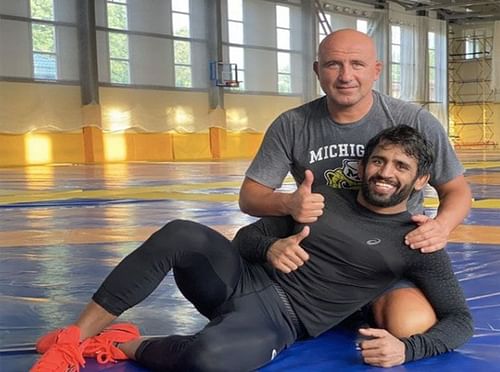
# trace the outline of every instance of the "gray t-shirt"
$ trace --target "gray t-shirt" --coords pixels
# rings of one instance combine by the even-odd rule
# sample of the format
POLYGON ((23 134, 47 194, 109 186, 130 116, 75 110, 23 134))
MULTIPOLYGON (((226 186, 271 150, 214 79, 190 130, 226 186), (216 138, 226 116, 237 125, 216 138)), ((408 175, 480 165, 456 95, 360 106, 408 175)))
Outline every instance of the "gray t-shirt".
MULTIPOLYGON (((358 188, 360 184, 357 168, 360 160, 363 156, 365 144, 380 131, 389 127, 404 124, 417 128, 433 146, 435 161, 431 169, 430 185, 435 186, 448 182, 462 174, 464 170, 455 153, 441 124, 432 114, 418 106, 373 91, 374 103, 369 112, 359 121, 348 124, 337 124, 330 118, 325 96, 281 114, 268 129, 258 152, 246 172, 246 176, 259 183, 272 188, 279 188, 287 174, 291 173, 298 185, 303 181, 305 169, 310 169, 314 175, 314 186, 327 185, 336 188, 358 188)), ((423 191, 412 196, 407 206, 411 213, 422 213, 423 191)))

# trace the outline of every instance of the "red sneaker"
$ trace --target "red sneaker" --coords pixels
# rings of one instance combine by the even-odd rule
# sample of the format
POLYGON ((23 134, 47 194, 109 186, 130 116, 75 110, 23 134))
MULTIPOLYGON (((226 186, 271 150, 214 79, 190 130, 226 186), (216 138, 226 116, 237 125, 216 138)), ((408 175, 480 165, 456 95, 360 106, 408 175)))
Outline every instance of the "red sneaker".
POLYGON ((96 357, 98 363, 103 364, 120 360, 125 360, 129 357, 115 345, 118 343, 122 343, 138 339, 140 335, 138 328, 134 325, 130 323, 116 323, 105 329, 99 334, 87 340, 89 342, 85 346, 83 353, 84 357, 96 357))
POLYGON ((80 331, 78 327, 74 326, 70 326, 58 331, 53 338, 52 344, 46 349, 44 354, 33 366, 30 370, 30 372, 78 372, 81 367, 85 365, 85 361, 83 357, 83 349, 88 342, 80 343, 80 331))
POLYGON ((46 334, 42 336, 37 340, 36 345, 36 351, 41 354, 43 354, 48 351, 49 348, 55 344, 59 335, 67 329, 69 328, 73 328, 74 327, 78 329, 78 334, 80 334, 79 329, 78 327, 74 326, 69 326, 66 328, 57 329, 46 334))
MULTIPOLYGON (((140 334, 138 329, 135 325, 128 323, 118 323, 112 325, 105 329, 98 335, 86 340, 82 351, 83 357, 95 357, 100 364, 128 359, 126 355, 113 344, 117 343, 121 343, 133 340, 139 338, 140 334)), ((76 328, 78 331, 78 337, 81 335, 77 326, 69 326, 68 328, 58 329, 43 336, 36 342, 36 350, 42 354, 48 351, 51 346, 55 344, 60 334, 71 328, 76 328)))

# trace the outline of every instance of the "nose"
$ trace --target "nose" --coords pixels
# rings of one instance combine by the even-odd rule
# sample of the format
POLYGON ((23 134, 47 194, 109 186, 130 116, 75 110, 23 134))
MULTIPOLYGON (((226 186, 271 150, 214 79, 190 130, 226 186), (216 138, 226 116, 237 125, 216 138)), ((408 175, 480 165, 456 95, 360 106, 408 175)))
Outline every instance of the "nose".
POLYGON ((393 174, 394 169, 392 165, 389 163, 385 163, 387 164, 384 164, 379 168, 378 173, 381 177, 386 178, 391 178, 393 174))
POLYGON ((347 82, 352 80, 352 68, 347 64, 346 64, 341 67, 339 75, 339 79, 342 81, 346 81, 347 82))

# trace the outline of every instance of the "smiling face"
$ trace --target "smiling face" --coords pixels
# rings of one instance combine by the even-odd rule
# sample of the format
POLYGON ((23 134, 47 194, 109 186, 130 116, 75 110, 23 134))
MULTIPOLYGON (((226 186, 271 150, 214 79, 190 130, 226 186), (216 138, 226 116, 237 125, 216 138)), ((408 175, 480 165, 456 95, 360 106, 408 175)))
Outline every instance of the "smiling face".
POLYGON ((413 190, 420 190, 424 187, 428 180, 428 175, 417 177, 418 164, 416 159, 405 152, 401 146, 392 144, 380 144, 377 145, 365 164, 361 164, 360 169, 360 173, 362 180, 361 191, 358 195, 358 200, 362 205, 375 212, 385 214, 394 213, 398 213, 406 210, 406 203, 413 190))
POLYGON ((370 110, 373 101, 372 92, 373 83, 379 78, 382 66, 380 62, 376 60, 376 53, 373 40, 363 33, 353 30, 340 30, 329 35, 321 42, 318 53, 318 60, 314 65, 314 69, 323 90, 327 96, 329 108, 332 113, 336 111, 348 111, 354 108, 361 118, 370 110))

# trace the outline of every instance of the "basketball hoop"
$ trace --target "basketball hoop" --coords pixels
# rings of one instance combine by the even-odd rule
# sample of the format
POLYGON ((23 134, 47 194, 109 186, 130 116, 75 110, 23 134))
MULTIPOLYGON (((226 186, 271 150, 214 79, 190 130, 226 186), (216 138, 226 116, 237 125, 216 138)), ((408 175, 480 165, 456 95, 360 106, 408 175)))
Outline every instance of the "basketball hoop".
POLYGON ((214 85, 219 87, 236 88, 240 87, 240 82, 238 79, 238 75, 237 64, 233 63, 229 63, 217 62, 215 61, 210 63, 210 80, 214 82, 214 85))

